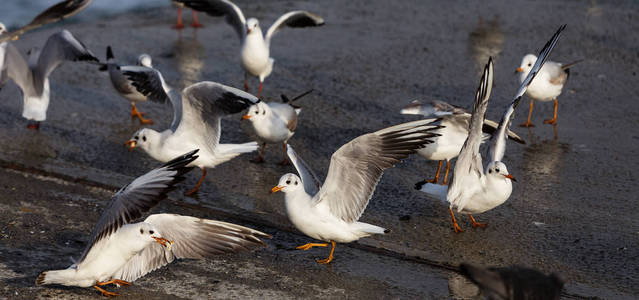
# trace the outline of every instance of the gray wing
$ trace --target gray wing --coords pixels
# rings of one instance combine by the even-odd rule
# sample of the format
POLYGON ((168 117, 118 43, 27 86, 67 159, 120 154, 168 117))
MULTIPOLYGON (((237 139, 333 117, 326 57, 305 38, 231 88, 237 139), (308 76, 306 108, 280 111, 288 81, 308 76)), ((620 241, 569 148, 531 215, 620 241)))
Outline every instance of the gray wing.
POLYGON ((438 100, 434 100, 427 103, 422 103, 418 100, 414 100, 409 104, 404 107, 400 112, 401 114, 412 115, 421 115, 425 118, 436 118, 456 114, 469 114, 466 110, 460 107, 452 105, 446 102, 438 100))
POLYGON ((164 247, 157 243, 153 243, 135 256, 113 275, 113 278, 129 281, 133 281, 152 271, 170 263, 176 259, 196 259, 209 258, 216 255, 246 251, 266 245, 260 238, 272 238, 268 234, 242 226, 224 222, 172 214, 155 214, 149 216, 144 222, 152 225, 162 237, 173 242, 170 248, 164 247))
POLYGON ((438 135, 431 132, 442 127, 433 124, 438 119, 428 119, 405 123, 360 136, 339 148, 332 156, 327 176, 324 184, 314 199, 315 203, 326 201, 332 214, 346 222, 353 222, 358 220, 367 205, 384 170, 390 168, 410 154, 432 142, 432 138, 438 135))
POLYGON ((265 36, 265 42, 268 47, 272 38, 276 32, 287 26, 290 27, 303 27, 320 26, 324 24, 324 20, 319 16, 314 14, 307 11, 292 11, 286 13, 278 18, 269 28, 265 36))
POLYGON ((153 102, 163 103, 170 102, 173 108, 173 119, 170 128, 173 132, 175 132, 180 122, 182 115, 182 99, 180 94, 167 85, 159 71, 152 68, 141 66, 125 66, 120 67, 120 71, 128 80, 130 85, 153 102))
POLYGON ((121 226, 132 222, 139 218, 147 211, 153 207, 162 200, 166 198, 168 193, 174 189, 175 184, 183 180, 183 175, 192 169, 191 167, 184 167, 199 157, 196 154, 198 150, 194 150, 170 161, 162 166, 151 171, 137 178, 132 182, 118 191, 113 197, 109 205, 104 211, 97 223, 91 235, 90 241, 78 263, 84 259, 94 244, 116 232, 121 226))
POLYGON ((91 61, 100 62, 90 50, 89 50, 67 30, 63 30, 50 36, 44 46, 39 56, 37 65, 34 71, 34 86, 37 92, 40 93, 43 86, 44 79, 48 77, 52 71, 64 61, 91 61))
POLYGON ((241 41, 243 40, 246 33, 245 17, 239 7, 230 1, 224 0, 175 0, 194 10, 204 12, 211 16, 217 17, 224 16, 227 23, 233 27, 241 41))
POLYGON ((61 20, 72 16, 78 13, 88 6, 93 0, 65 0, 67 1, 62 1, 48 8, 37 16, 27 25, 7 34, 0 36, 0 42, 6 41, 12 39, 29 31, 47 24, 60 21, 61 20))
POLYGON ((26 94, 34 94, 33 85, 33 74, 21 52, 14 46, 10 43, 0 43, 0 52, 3 48, 5 52, 4 59, 1 65, 0 71, 0 75, 2 83, 8 79, 12 79, 21 89, 26 94))
POLYGON ((287 154, 291 162, 292 162, 301 178, 305 190, 308 195, 314 196, 320 190, 321 186, 321 182, 317 176, 307 164, 306 162, 301 159, 293 149, 291 145, 288 145, 287 150, 287 154))
POLYGON ((180 123, 175 131, 174 135, 183 135, 193 139, 200 139, 197 143, 201 145, 208 145, 211 153, 215 153, 215 149, 219 143, 221 128, 221 117, 240 112, 259 101, 257 97, 243 91, 217 83, 208 81, 197 83, 185 88, 182 94, 182 105, 183 111, 180 123))

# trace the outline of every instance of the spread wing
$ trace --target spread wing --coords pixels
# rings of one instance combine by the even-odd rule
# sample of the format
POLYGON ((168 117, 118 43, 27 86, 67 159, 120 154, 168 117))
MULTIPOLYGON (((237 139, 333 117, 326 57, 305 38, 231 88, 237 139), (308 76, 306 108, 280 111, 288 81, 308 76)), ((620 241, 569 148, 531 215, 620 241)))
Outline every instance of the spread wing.
POLYGON ((269 28, 265 36, 265 43, 269 48, 271 39, 278 31, 287 26, 290 27, 303 27, 320 26, 324 24, 324 20, 319 16, 309 12, 305 11, 292 11, 286 13, 278 18, 269 28))
POLYGON ((418 100, 414 100, 409 104, 404 107, 400 112, 401 114, 412 115, 421 115, 425 118, 436 118, 456 114, 469 114, 466 110, 460 107, 452 105, 446 102, 438 100, 434 100, 427 103, 422 103, 418 100))
POLYGON ((33 74, 21 52, 11 43, 0 43, 0 52, 4 49, 5 53, 3 62, 0 62, 0 83, 5 83, 3 82, 10 78, 22 89, 23 93, 28 93, 28 89, 32 89, 33 85, 33 74))
POLYGON ((272 238, 268 234, 242 226, 224 222, 172 214, 153 214, 143 221, 152 225, 157 231, 160 236, 173 242, 170 248, 164 247, 157 243, 153 243, 129 260, 113 277, 127 281, 133 281, 152 271, 170 263, 176 259, 196 259, 209 258, 216 255, 250 250, 259 247, 266 245, 260 238, 272 238))
POLYGON ((339 148, 332 156, 327 176, 324 184, 318 193, 313 197, 316 203, 326 201, 332 214, 347 222, 353 222, 358 220, 367 205, 384 170, 390 168, 416 150, 429 144, 436 135, 431 132, 442 127, 433 124, 438 119, 428 119, 405 123, 360 136, 339 148))
POLYGON ((301 159, 293 149, 292 145, 288 145, 287 150, 287 154, 291 162, 292 162, 301 178, 306 193, 312 196, 316 194, 320 189, 322 184, 318 177, 307 164, 306 162, 301 159))
POLYGON ((114 233, 121 227, 134 221, 162 200, 166 198, 168 193, 174 189, 175 184, 185 179, 182 175, 191 170, 191 167, 184 167, 198 157, 196 154, 198 150, 194 150, 170 161, 162 166, 151 171, 137 178, 132 182, 119 190, 113 197, 109 205, 104 211, 97 223, 91 236, 90 241, 78 263, 84 259, 94 245, 114 233))
POLYGON ((244 15, 237 5, 230 1, 224 0, 175 0, 194 10, 204 12, 215 17, 224 16, 227 23, 232 26, 242 41, 246 33, 245 25, 246 21, 244 15))
POLYGON ((9 40, 19 36, 31 30, 50 23, 57 22, 61 20, 72 16, 78 13, 88 6, 93 0, 65 0, 67 1, 62 1, 50 7, 38 15, 28 24, 14 31, 1 36, 0 37, 0 42, 9 40))
POLYGON ((451 205, 457 206, 459 212, 463 207, 467 198, 464 194, 473 193, 472 188, 479 187, 478 181, 483 175, 482 159, 479 150, 483 134, 482 130, 486 111, 493 83, 493 62, 491 57, 485 67, 481 79, 480 84, 476 92, 472 116, 470 121, 469 134, 460 152, 453 174, 453 178, 447 193, 447 198, 451 205))

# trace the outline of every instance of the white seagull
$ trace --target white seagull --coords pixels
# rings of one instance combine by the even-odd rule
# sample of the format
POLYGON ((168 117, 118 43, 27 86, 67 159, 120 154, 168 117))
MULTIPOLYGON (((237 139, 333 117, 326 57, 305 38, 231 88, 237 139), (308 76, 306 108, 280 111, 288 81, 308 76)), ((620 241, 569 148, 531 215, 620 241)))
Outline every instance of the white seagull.
POLYGON ((27 125, 31 129, 38 129, 40 122, 45 120, 50 98, 49 75, 61 64, 65 61, 99 61, 88 49, 67 30, 63 30, 50 36, 41 51, 33 51, 27 61, 17 48, 8 42, 0 42, 0 88, 11 78, 21 89, 23 96, 23 111, 22 116, 28 120, 32 120, 36 123, 27 125))
POLYGON ((455 232, 462 232, 454 216, 453 209, 460 213, 468 214, 474 228, 487 226, 484 224, 476 222, 472 214, 482 213, 498 206, 505 202, 511 194, 514 177, 509 173, 505 164, 501 161, 504 155, 506 146, 506 133, 514 115, 514 111, 526 89, 545 61, 548 55, 552 50, 565 26, 564 24, 555 34, 543 49, 530 74, 521 85, 511 103, 506 109, 496 133, 491 138, 488 156, 490 161, 484 170, 481 155, 479 151, 483 136, 482 130, 493 81, 493 62, 490 58, 485 68, 475 98, 468 137, 459 155, 454 169, 452 182, 449 187, 427 183, 417 188, 435 198, 449 203, 449 210, 455 232))
MULTIPOLYGON (((109 74, 112 85, 121 96, 130 101, 131 105, 131 116, 139 119, 142 124, 151 124, 154 122, 150 119, 146 119, 142 116, 145 114, 137 110, 136 102, 143 102, 147 100, 146 96, 136 90, 136 88, 132 85, 132 81, 122 74, 123 70, 129 70, 127 69, 137 70, 131 66, 119 66, 116 62, 111 47, 108 45, 106 54, 107 62, 105 66, 101 70, 105 67, 109 74)), ((137 61, 137 66, 141 66, 151 68, 153 68, 151 56, 147 54, 140 54, 137 61)), ((151 100, 160 100, 165 101, 165 98, 151 98, 151 100)))
MULTIPOLYGON (((186 193, 187 197, 198 191, 206 175, 206 168, 212 168, 241 154, 256 151, 259 145, 255 142, 239 144, 220 144, 221 126, 221 118, 227 115, 238 113, 258 102, 258 98, 246 92, 214 82, 204 81, 186 87, 180 95, 167 86, 159 72, 151 68, 134 66, 122 70, 123 74, 129 78, 140 92, 151 99, 169 99, 173 106, 174 116, 170 128, 161 132, 147 128, 139 129, 127 143, 131 151, 137 146, 158 161, 165 162, 180 153, 194 149, 200 149, 199 158, 191 164, 202 169, 202 175, 195 187, 186 193)), ((168 100, 153 100, 157 102, 162 102, 168 100)))
MULTIPOLYGON (((569 68, 584 60, 579 60, 568 64, 564 64, 551 61, 547 61, 541 69, 536 77, 531 83, 526 91, 526 95, 530 98, 529 112, 527 122, 521 124, 520 127, 535 127, 531 122, 534 100, 542 102, 546 102, 554 100, 554 111, 553 118, 544 120, 544 124, 556 125, 557 120, 558 102, 558 98, 569 77, 569 68)), ((520 82, 524 81, 531 70, 538 57, 533 54, 527 54, 522 60, 520 67, 516 69, 516 73, 520 73, 519 78, 520 82)))
POLYGON ((244 85, 245 91, 248 91, 248 74, 258 77, 260 82, 257 94, 260 98, 264 79, 269 76, 272 70, 274 59, 270 57, 270 46, 271 40, 275 33, 286 26, 293 27, 299 27, 320 26, 324 24, 324 20, 320 17, 307 11, 291 11, 284 14, 277 19, 266 32, 266 35, 263 35, 257 19, 253 18, 245 19, 244 15, 237 5, 227 0, 176 0, 197 11, 202 11, 212 16, 224 16, 228 24, 232 26, 238 35, 242 43, 241 50, 241 64, 245 71, 245 80, 244 85))
POLYGON ((389 232, 384 228, 358 221, 369 201, 385 169, 392 167, 410 154, 432 142, 433 133, 439 126, 433 125, 434 119, 405 123, 360 136, 339 148, 332 156, 327 176, 324 185, 320 187, 320 182, 303 160, 297 156, 290 145, 287 152, 300 177, 291 173, 283 175, 271 192, 283 191, 285 195, 285 203, 288 216, 295 227, 308 236, 328 243, 309 243, 296 248, 306 250, 316 247, 327 247, 330 243, 332 247, 328 258, 316 261, 321 264, 326 264, 332 261, 336 242, 347 243, 375 234, 383 234, 389 232))
POLYGON ((264 162, 264 150, 267 143, 283 143, 283 160, 280 164, 285 165, 289 162, 286 157, 287 147, 287 142, 294 134, 298 124, 298 116, 301 111, 301 107, 294 105, 293 102, 314 91, 310 90, 292 99, 288 99, 285 95, 281 95, 283 103, 271 102, 268 103, 261 101, 249 107, 246 115, 241 118, 244 120, 249 120, 260 144, 260 148, 257 159, 251 160, 256 163, 260 163, 264 162))
MULTIPOLYGON (((441 118, 440 125, 444 126, 435 132, 441 135, 434 138, 432 143, 427 147, 417 150, 417 154, 425 159, 439 161, 436 173, 435 178, 418 182, 417 185, 420 186, 427 182, 434 183, 438 183, 441 169, 443 161, 446 161, 446 169, 443 182, 443 186, 447 184, 447 180, 450 168, 450 160, 458 156, 461 149, 468 136, 471 114, 461 107, 451 105, 443 101, 435 100, 431 101, 430 104, 423 104, 416 100, 401 110, 401 114, 411 114, 422 115, 426 118, 441 118)), ((494 121, 486 119, 482 128, 483 136, 482 142, 491 137, 497 129, 499 124, 494 121)), ((508 137, 518 143, 525 144, 524 140, 514 132, 508 130, 508 137)))
POLYGON ((101 286, 112 284, 120 286, 127 285, 146 274, 172 262, 176 259, 195 259, 208 258, 218 254, 238 252, 265 245, 258 237, 271 238, 268 234, 238 225, 223 222, 173 214, 155 214, 148 216, 143 222, 133 223, 160 201, 166 198, 168 192, 174 189, 175 184, 183 180, 183 174, 192 169, 185 166, 197 158, 195 150, 139 177, 116 193, 100 218, 80 259, 66 269, 42 272, 36 279, 36 285, 57 284, 68 286, 88 287, 92 286, 106 296, 117 296, 118 294, 104 290, 101 286))

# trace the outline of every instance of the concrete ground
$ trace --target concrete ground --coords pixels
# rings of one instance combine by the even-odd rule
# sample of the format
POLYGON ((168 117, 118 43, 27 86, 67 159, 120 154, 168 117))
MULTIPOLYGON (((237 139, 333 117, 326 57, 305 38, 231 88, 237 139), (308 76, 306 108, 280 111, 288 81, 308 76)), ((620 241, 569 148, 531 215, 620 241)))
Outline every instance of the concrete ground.
MULTIPOLYGON (((414 118, 399 115, 400 108, 414 99, 439 99, 470 108, 482 65, 490 54, 496 56, 495 85, 487 116, 497 120, 519 85, 514 71, 524 54, 537 52, 561 23, 569 24, 550 59, 563 62, 586 58, 575 67, 559 101, 559 125, 555 128, 541 123, 552 114, 552 103, 536 103, 532 129, 515 127, 527 117, 527 98, 518 109, 513 129, 528 141, 527 145, 509 144, 504 160, 517 180, 511 198, 500 207, 476 217, 490 226, 476 230, 462 217, 463 234, 453 233, 446 206, 412 189, 414 183, 432 175, 437 164, 413 157, 386 172, 361 220, 390 229, 390 234, 363 239, 356 243, 338 246, 335 261, 328 266, 317 265, 313 259, 326 257, 328 250, 320 248, 304 252, 290 249, 312 240, 294 230, 286 217, 282 195, 268 195, 280 176, 295 169, 275 164, 281 160, 280 146, 267 146, 267 163, 258 165, 248 162, 255 154, 243 155, 210 171, 200 193, 193 199, 181 195, 200 178, 195 170, 170 198, 151 211, 179 213, 240 223, 274 235, 265 249, 203 261, 180 261, 139 279, 133 286, 115 289, 125 299, 180 297, 187 298, 452 298, 448 285, 459 280, 452 270, 460 262, 491 266, 522 265, 560 274, 566 281, 565 298, 633 299, 639 295, 639 236, 637 175, 639 140, 637 73, 639 69, 638 3, 631 1, 598 2, 594 1, 478 1, 350 1, 266 2, 236 1, 247 15, 259 18, 265 28, 284 11, 304 8, 325 17, 325 27, 282 31, 274 39, 270 55, 276 59, 273 73, 265 82, 264 97, 276 100, 281 93, 291 96, 313 87, 316 92, 299 101, 303 108, 297 132, 289 143, 320 174, 326 174, 332 151, 359 135, 414 118)), ((0 170, 0 297, 15 299, 101 297, 92 289, 33 286, 40 271, 67 267, 82 251, 91 230, 114 190, 160 164, 140 151, 128 152, 123 144, 141 126, 129 116, 130 105, 114 92, 107 75, 88 63, 64 63, 51 77, 51 106, 39 132, 26 130, 19 89, 10 82, 0 92, 0 170)), ((243 78, 235 33, 221 18, 200 17, 206 28, 177 32, 170 28, 175 12, 166 7, 80 23, 68 23, 27 34, 14 44, 22 50, 42 45, 47 35, 66 27, 102 59, 108 44, 122 63, 132 63, 142 51, 151 54, 170 85, 179 88, 206 79, 241 88, 243 78)), ((248 142, 239 114, 223 121, 223 142, 248 142)), ((151 128, 166 129, 171 119, 171 107, 148 103, 138 107, 157 122, 151 128)), ((257 79, 250 82, 254 92, 257 79)))

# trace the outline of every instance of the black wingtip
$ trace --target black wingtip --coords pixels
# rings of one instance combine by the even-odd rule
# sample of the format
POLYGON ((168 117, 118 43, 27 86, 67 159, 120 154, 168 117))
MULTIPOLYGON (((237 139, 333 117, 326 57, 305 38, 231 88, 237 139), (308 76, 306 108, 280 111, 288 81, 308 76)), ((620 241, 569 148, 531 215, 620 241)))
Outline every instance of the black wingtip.
POLYGON ((109 46, 111 45, 107 46, 107 50, 106 55, 107 59, 113 59, 114 57, 111 46, 109 46))
POLYGON ((421 180, 423 181, 420 181, 416 183, 415 182, 414 189, 417 190, 421 190, 422 186, 428 182, 425 180, 421 180))
POLYGON ((200 156, 196 155, 195 155, 199 150, 200 149, 196 149, 175 158, 168 162, 163 165, 163 167, 167 167, 171 169, 179 169, 184 167, 195 160, 200 156))
POLYGON ((384 229, 384 234, 387 234, 391 232, 391 230, 389 229, 384 229))
POLYGON ((100 71, 107 71, 108 69, 108 65, 106 64, 101 64, 99 70, 100 71))

